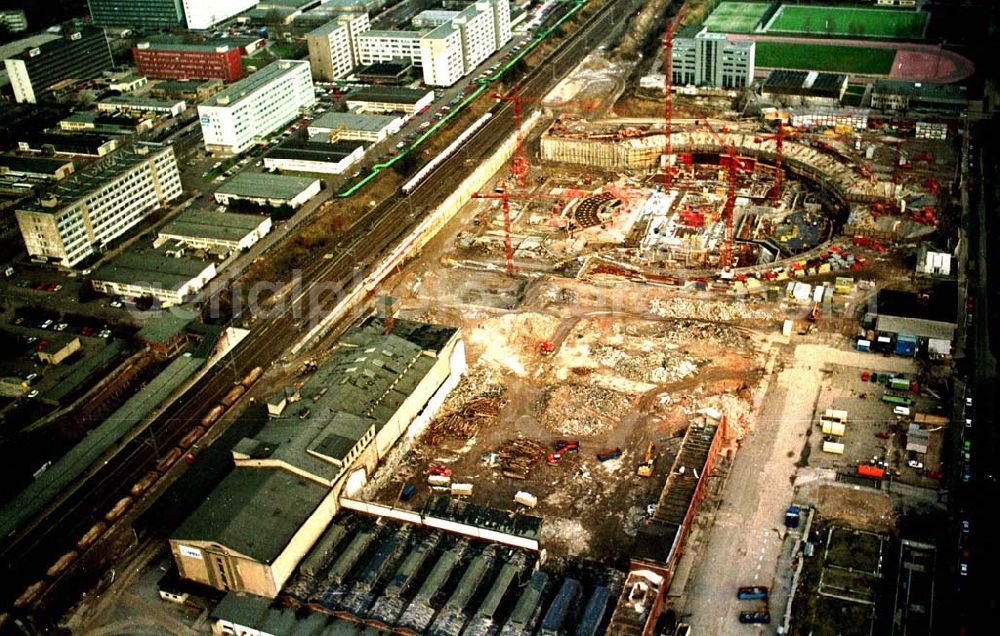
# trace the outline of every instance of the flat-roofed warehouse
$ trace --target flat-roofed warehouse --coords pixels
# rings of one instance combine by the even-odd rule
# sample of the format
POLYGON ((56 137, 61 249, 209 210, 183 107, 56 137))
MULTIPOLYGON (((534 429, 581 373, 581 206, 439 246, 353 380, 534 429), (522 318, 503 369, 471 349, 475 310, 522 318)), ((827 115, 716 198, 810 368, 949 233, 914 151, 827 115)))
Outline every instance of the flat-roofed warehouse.
POLYGON ((276 207, 287 205, 293 208, 297 208, 319 193, 321 188, 321 182, 316 178, 274 174, 241 172, 219 187, 213 195, 216 201, 224 205, 229 205, 232 200, 245 200, 261 205, 276 207))
POLYGON ((399 131, 404 123, 403 118, 398 116, 357 113, 350 113, 328 112, 309 124, 307 130, 310 138, 316 135, 327 135, 329 141, 354 139, 376 143, 399 131))
POLYGON ((346 105, 349 110, 360 112, 382 113, 389 112, 400 112, 412 115, 425 107, 430 106, 434 99, 434 92, 421 89, 386 87, 369 87, 350 93, 346 98, 346 105))
POLYGON ((175 217, 158 231, 158 238, 154 244, 155 248, 171 240, 179 241, 191 247, 203 249, 221 248, 229 250, 240 250, 249 248, 271 231, 272 219, 266 216, 192 208, 188 208, 175 217))
POLYGON ((286 143, 268 152, 264 157, 263 161, 266 168, 295 172, 330 174, 341 174, 364 156, 365 144, 359 141, 345 141, 333 143, 296 141, 286 143))
POLYGON ((848 76, 844 74, 828 73, 813 71, 774 70, 770 73, 762 86, 761 93, 764 98, 776 100, 789 105, 812 105, 835 106, 840 103, 847 89, 848 76))
POLYGON ((274 598, 297 566, 339 510, 339 496, 356 494, 402 434, 418 435, 466 370, 464 347, 457 328, 397 320, 388 334, 382 321, 371 317, 344 334, 332 354, 300 389, 302 399, 293 403, 252 438, 244 438, 232 449, 235 468, 170 538, 171 550, 181 577, 219 589, 248 592, 274 598))
POLYGON ((121 295, 131 297, 153 297, 165 304, 180 304, 203 288, 217 274, 214 262, 189 258, 170 256, 159 250, 142 250, 126 252, 99 267, 91 276, 91 283, 95 290, 111 295, 121 295))
POLYGON ((0 155, 0 174, 6 174, 44 179, 60 180, 68 176, 75 171, 73 160, 32 156, 6 155, 0 155))

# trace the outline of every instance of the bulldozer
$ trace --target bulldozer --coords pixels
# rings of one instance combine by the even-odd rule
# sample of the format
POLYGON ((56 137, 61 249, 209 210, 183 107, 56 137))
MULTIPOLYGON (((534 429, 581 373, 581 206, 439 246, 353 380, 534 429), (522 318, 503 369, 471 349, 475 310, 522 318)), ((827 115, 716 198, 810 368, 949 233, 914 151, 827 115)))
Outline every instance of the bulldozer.
POLYGON ((654 460, 653 453, 656 445, 651 441, 648 444, 642 463, 637 467, 637 475, 641 477, 651 477, 653 472, 654 460))

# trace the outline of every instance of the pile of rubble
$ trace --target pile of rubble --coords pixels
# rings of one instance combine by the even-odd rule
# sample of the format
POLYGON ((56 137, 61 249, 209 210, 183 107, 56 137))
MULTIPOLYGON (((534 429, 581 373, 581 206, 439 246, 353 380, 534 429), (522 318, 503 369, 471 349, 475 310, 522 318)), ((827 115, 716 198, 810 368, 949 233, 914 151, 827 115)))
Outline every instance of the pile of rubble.
POLYGON ((577 384, 562 384, 548 387, 537 410, 542 413, 541 422, 544 428, 557 434, 584 437, 594 436, 610 431, 630 409, 632 400, 629 396, 600 386, 577 384))
POLYGON ((468 439, 476 435, 483 423, 490 421, 499 416, 501 410, 505 403, 499 396, 489 396, 478 398, 466 403, 460 410, 453 411, 432 421, 428 427, 423 441, 429 445, 436 445, 445 439, 468 439))
POLYGON ((546 447, 542 444, 533 440, 522 438, 516 438, 504 442, 496 451, 497 457, 501 471, 504 476, 523 480, 528 478, 531 468, 546 452, 546 447))
POLYGON ((615 346, 599 345, 592 349, 593 356, 602 365, 613 370, 618 375, 631 381, 661 384, 682 380, 694 374, 707 361, 663 350, 662 351, 633 354, 628 353, 615 346))
POLYGON ((663 318, 694 318, 700 320, 729 322, 738 320, 753 321, 760 321, 777 320, 781 318, 776 309, 763 306, 753 307, 749 301, 741 302, 731 300, 726 302, 695 300, 684 298, 653 298, 650 302, 649 309, 651 313, 663 318))

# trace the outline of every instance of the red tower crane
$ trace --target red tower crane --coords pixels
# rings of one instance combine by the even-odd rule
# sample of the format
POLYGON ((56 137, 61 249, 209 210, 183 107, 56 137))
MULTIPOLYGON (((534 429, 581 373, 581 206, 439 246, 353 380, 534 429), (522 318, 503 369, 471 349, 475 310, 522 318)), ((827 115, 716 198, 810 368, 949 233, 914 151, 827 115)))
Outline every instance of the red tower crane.
POLYGON ((512 102, 517 136, 517 143, 513 159, 512 172, 521 188, 527 187, 527 175, 529 167, 529 159, 524 150, 522 123, 522 104, 527 103, 537 104, 546 107, 562 107, 573 106, 584 110, 597 108, 599 104, 568 101, 548 101, 532 98, 527 98, 521 95, 519 83, 515 83, 509 96, 498 93, 493 93, 492 98, 499 100, 512 102))
POLYGON ((727 194, 722 214, 725 225, 725 234, 723 252, 721 259, 722 267, 724 272, 730 270, 733 265, 733 248, 734 238, 733 217, 735 205, 736 189, 736 173, 740 166, 740 162, 737 156, 735 145, 731 140, 724 140, 712 126, 708 118, 704 113, 700 112, 700 116, 705 128, 709 131, 726 154, 727 158, 727 194))
POLYGON ((665 137, 664 148, 664 182, 665 188, 669 188, 672 182, 672 169, 670 163, 672 152, 671 125, 672 115, 672 56, 674 33, 686 11, 687 7, 685 2, 673 19, 668 21, 663 41, 664 49, 664 87, 665 91, 664 110, 664 133, 665 137))
POLYGON ((514 274, 512 240, 511 236, 510 199, 536 199, 565 200, 576 198, 578 191, 571 191, 561 195, 521 192, 509 192, 505 189, 499 193, 473 193, 472 199, 485 199, 500 200, 502 205, 506 270, 509 276, 514 274))
POLYGON ((773 203, 777 204, 780 199, 782 182, 781 179, 781 171, 783 152, 783 142, 786 136, 791 136, 796 133, 789 133, 783 122, 779 118, 778 123, 778 129, 776 133, 768 136, 759 136, 754 138, 755 143, 760 143, 773 140, 775 143, 775 165, 774 182, 770 197, 773 203))

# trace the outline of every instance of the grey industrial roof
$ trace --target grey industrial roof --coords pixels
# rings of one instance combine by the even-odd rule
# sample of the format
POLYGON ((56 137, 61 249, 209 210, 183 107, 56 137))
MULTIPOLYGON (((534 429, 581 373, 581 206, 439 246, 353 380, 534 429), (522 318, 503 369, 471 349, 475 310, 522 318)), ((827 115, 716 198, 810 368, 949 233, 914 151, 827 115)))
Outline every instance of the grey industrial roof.
POLYGON ((117 105, 138 106, 136 107, 146 106, 160 108, 172 108, 180 104, 184 103, 183 100, 166 100, 141 96, 125 95, 113 95, 103 99, 98 103, 117 105))
POLYGON ((260 627, 271 603, 271 599, 240 592, 228 592, 221 601, 212 611, 210 615, 215 620, 224 620, 247 627, 256 628, 260 627))
POLYGON ((67 164, 73 164, 72 160, 68 159, 37 157, 32 156, 0 155, 0 166, 6 167, 13 171, 20 172, 42 174, 53 174, 67 164))
POLYGON ((543 518, 529 515, 511 513, 454 499, 447 495, 431 498, 422 510, 422 514, 469 525, 480 528, 493 530, 528 539, 539 539, 543 518))
POLYGON ((838 97, 843 89, 848 77, 844 74, 826 73, 813 71, 775 70, 768 75, 762 90, 769 93, 829 97, 838 97))
POLYGON ((189 51, 214 52, 218 49, 224 47, 228 50, 241 48, 238 45, 215 41, 207 41, 200 43, 193 43, 144 41, 139 43, 136 47, 139 50, 189 51), (143 46, 144 44, 149 46, 143 46))
POLYGON ((407 104, 414 104, 428 95, 431 91, 420 89, 415 89, 395 87, 371 87, 361 89, 347 96, 345 101, 356 101, 379 102, 407 104))
POLYGON ((100 457, 142 421, 206 361, 201 358, 183 356, 176 359, 141 390, 134 395, 19 494, 0 508, 0 536, 7 536, 34 516, 69 485, 75 481, 100 457))
POLYGON ((117 357, 124 347, 123 341, 116 339, 108 343, 97 352, 87 356, 69 368, 56 385, 45 392, 45 398, 59 402, 72 393, 90 378, 91 374, 99 370, 117 357))
POLYGON ((308 128, 324 128, 334 130, 342 128, 346 130, 352 130, 368 132, 378 132, 400 118, 396 116, 388 115, 353 113, 328 112, 309 124, 308 128))
POLYGON ((185 521, 172 536, 177 541, 207 541, 220 544, 238 553, 263 563, 272 563, 330 490, 316 482, 277 468, 237 467, 214 489, 197 509, 185 521))
POLYGON ((967 100, 967 86, 960 84, 940 84, 928 82, 914 82, 902 80, 893 80, 883 79, 874 81, 873 93, 883 93, 906 96, 920 100, 958 104, 964 104, 967 100))
POLYGON ((877 317, 876 330, 880 332, 912 335, 923 338, 952 341, 957 326, 952 323, 913 318, 881 315, 877 317))
POLYGON ((184 332, 188 324, 192 322, 193 316, 187 315, 187 311, 181 310, 177 312, 170 310, 165 310, 139 330, 136 337, 140 340, 148 342, 169 343, 178 335, 184 332))
POLYGON ((290 72, 295 67, 310 64, 305 60, 277 60, 250 75, 236 82, 213 96, 203 104, 207 106, 218 106, 231 107, 249 94, 266 84, 290 72))
POLYGON ((138 142, 131 146, 119 149, 65 178, 48 190, 47 196, 56 196, 62 205, 51 207, 42 206, 37 200, 20 208, 31 211, 55 213, 61 210, 65 205, 76 201, 106 185, 108 181, 162 152, 172 152, 171 148, 162 144, 146 142, 138 142))
POLYGON ((338 162, 351 155, 359 146, 363 148, 364 144, 358 141, 329 143, 321 142, 306 142, 296 141, 286 143, 268 152, 265 158, 280 159, 288 159, 332 163, 338 162))
POLYGON ((170 257, 157 250, 138 250, 123 253, 95 270, 92 275, 92 280, 128 284, 145 283, 159 286, 162 289, 174 290, 201 274, 207 267, 207 263, 195 259, 170 257))
POLYGON ((162 236, 167 235, 203 239, 212 239, 232 241, 237 241, 255 231, 266 218, 259 215, 244 214, 192 208, 188 208, 179 214, 157 232, 162 236))
POLYGON ((237 174, 218 188, 215 192, 231 196, 250 198, 265 198, 287 200, 291 200, 312 186, 318 180, 311 177, 304 177, 266 173, 258 173, 242 172, 237 174))

